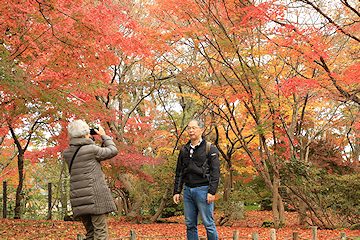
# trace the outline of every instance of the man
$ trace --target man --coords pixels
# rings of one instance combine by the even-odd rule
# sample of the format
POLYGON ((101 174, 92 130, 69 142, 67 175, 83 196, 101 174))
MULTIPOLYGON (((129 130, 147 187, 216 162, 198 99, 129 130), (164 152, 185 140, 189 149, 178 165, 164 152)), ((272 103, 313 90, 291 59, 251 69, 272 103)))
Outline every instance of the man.
POLYGON ((207 232, 207 238, 210 240, 214 240, 218 239, 216 227, 214 222, 213 213, 215 197, 219 182, 220 176, 219 157, 219 153, 216 147, 212 145, 207 157, 206 152, 206 142, 202 135, 204 131, 204 124, 195 118, 188 123, 187 128, 190 140, 181 150, 178 157, 174 187, 173 201, 178 204, 180 200, 180 194, 185 183, 183 198, 184 211, 187 230, 187 239, 192 240, 198 240, 199 238, 197 228, 199 213, 207 232), (207 159, 206 167, 203 167, 204 163, 207 159))
POLYGON ((91 138, 89 126, 83 120, 77 120, 69 124, 68 131, 70 139, 69 146, 63 153, 66 162, 69 167, 70 177, 70 200, 72 207, 74 217, 80 217, 87 232, 86 239, 108 239, 107 213, 117 210, 103 175, 100 162, 111 158, 117 155, 118 151, 114 143, 110 137, 106 135, 103 128, 95 129, 95 133, 102 138, 104 147, 97 146, 91 138))

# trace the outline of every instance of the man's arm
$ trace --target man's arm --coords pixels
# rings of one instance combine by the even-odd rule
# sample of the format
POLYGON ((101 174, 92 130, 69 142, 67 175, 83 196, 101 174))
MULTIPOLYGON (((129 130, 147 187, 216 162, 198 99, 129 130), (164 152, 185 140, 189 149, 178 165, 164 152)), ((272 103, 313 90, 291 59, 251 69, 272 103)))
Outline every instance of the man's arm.
POLYGON ((182 166, 182 162, 181 151, 182 153, 183 149, 181 149, 179 154, 176 168, 174 185, 173 200, 177 205, 180 200, 180 194, 182 190, 183 182, 183 180, 182 175, 183 175, 182 171, 183 171, 182 166))
POLYGON ((214 196, 214 200, 215 198, 215 194, 216 194, 220 179, 220 170, 219 153, 218 149, 213 145, 212 144, 209 155, 209 159, 210 179, 209 188, 208 192, 209 194, 214 196))

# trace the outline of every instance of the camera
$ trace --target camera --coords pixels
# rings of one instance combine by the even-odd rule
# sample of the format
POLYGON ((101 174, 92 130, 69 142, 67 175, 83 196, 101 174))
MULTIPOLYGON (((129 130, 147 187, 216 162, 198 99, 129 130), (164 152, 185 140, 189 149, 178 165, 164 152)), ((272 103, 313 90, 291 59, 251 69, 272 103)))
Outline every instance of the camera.
POLYGON ((98 130, 100 129, 98 128, 91 128, 90 130, 90 134, 93 135, 97 135, 97 132, 96 134, 95 129, 98 130))

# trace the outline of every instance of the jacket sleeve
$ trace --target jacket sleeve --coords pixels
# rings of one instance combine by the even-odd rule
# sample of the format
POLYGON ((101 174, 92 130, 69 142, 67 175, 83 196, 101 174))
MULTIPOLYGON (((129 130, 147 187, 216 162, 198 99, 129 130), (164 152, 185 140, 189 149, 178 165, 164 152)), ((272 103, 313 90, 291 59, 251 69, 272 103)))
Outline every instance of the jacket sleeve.
POLYGON ((184 184, 183 173, 183 167, 181 153, 182 150, 181 149, 178 156, 178 160, 177 163, 175 176, 174 189, 173 195, 178 194, 180 194, 182 192, 183 182, 184 184))
POLYGON ((118 151, 115 144, 111 138, 112 137, 110 137, 106 135, 102 135, 103 143, 103 147, 95 146, 95 147, 94 151, 96 160, 101 161, 103 161, 111 158, 117 155, 118 151))
POLYGON ((218 149, 213 145, 211 145, 211 147, 209 155, 209 160, 210 176, 210 180, 208 193, 215 195, 217 191, 218 186, 220 181, 220 170, 219 153, 218 149))

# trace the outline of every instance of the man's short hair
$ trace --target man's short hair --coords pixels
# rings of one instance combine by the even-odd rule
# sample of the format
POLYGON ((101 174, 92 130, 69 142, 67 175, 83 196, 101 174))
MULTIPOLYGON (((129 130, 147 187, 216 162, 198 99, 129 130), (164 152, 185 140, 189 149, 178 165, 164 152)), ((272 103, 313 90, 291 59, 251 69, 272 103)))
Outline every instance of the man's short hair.
POLYGON ((198 119, 193 119, 189 121, 189 123, 193 121, 195 121, 200 128, 203 129, 205 126, 203 122, 198 119))
POLYGON ((90 129, 88 125, 85 121, 81 120, 76 120, 72 122, 68 125, 68 133, 70 138, 82 138, 86 135, 90 133, 90 129))

